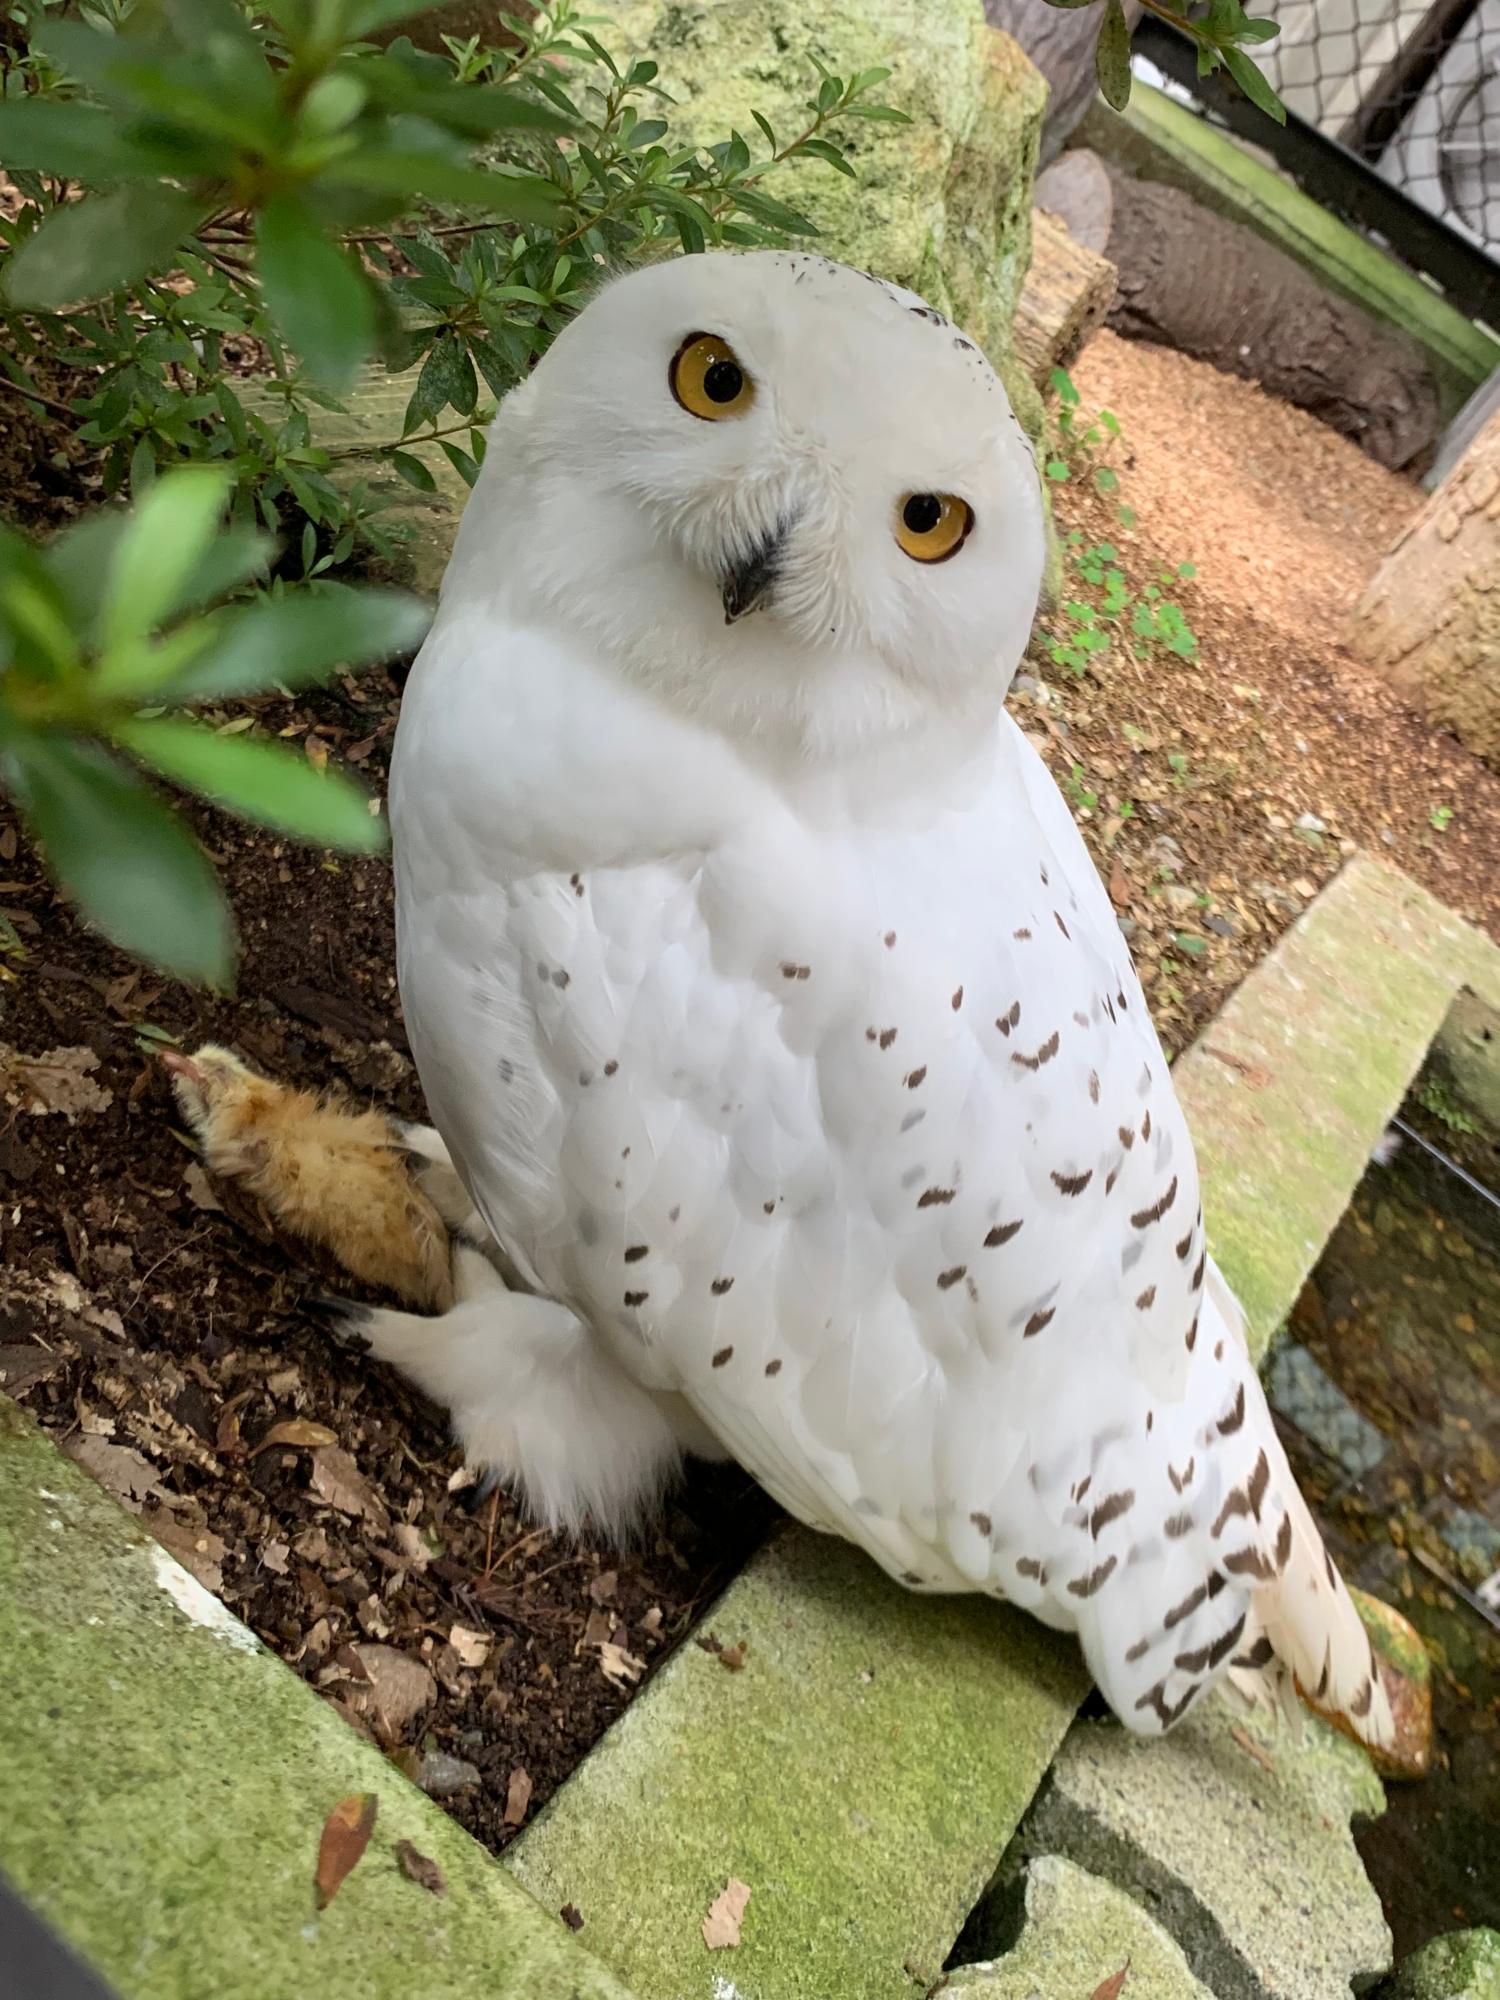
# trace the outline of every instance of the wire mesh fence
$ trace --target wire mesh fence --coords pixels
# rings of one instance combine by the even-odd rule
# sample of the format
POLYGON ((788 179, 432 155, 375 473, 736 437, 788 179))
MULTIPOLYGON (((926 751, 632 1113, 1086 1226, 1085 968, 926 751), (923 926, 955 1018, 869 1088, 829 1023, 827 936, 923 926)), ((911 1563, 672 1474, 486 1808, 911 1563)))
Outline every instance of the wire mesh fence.
POLYGON ((1374 166, 1380 175, 1493 254, 1500 254, 1500 0, 1292 0, 1275 8, 1282 34, 1256 54, 1290 110, 1374 166))

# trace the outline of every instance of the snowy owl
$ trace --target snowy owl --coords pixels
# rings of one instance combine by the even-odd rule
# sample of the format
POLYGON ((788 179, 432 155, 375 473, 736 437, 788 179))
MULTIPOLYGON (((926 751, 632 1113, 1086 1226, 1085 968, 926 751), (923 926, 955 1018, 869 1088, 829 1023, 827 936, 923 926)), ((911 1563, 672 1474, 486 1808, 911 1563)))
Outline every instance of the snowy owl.
POLYGON ((447 1407, 470 1458, 512 1480, 547 1521, 620 1527, 649 1503, 686 1450, 733 1455, 802 1521, 852 1540, 912 1590, 989 1592, 1077 1634, 1104 1695, 1131 1729, 1164 1731, 1222 1674, 1285 1671, 1375 1739, 1390 1722, 1363 1628, 1294 1483, 1246 1349, 1239 1310, 1207 1254, 1192 1145, 1116 919, 1052 778, 1000 705, 1033 623, 1045 549, 1034 454, 980 348, 916 295, 808 254, 687 256, 610 283, 503 405, 401 713, 392 786, 402 996, 413 1052, 471 1232, 492 1235, 505 1283, 471 1252, 461 1301, 444 1315, 367 1314, 364 1339, 447 1407))

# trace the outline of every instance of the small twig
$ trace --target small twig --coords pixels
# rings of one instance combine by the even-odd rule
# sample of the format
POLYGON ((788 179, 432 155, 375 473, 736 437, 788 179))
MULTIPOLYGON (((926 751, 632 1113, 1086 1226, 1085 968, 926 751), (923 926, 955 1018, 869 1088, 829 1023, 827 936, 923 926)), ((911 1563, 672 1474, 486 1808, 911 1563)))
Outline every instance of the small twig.
POLYGON ((14 381, 8 376, 0 375, 0 386, 11 394, 39 404, 51 412, 65 419, 71 424, 77 422, 77 414, 75 410, 38 390, 26 387, 14 381))

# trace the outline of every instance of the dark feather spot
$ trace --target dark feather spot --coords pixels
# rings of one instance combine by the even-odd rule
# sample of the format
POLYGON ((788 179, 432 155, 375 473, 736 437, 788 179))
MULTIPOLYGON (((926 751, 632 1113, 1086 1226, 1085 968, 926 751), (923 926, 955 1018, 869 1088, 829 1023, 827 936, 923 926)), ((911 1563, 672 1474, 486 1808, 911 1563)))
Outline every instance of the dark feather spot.
POLYGON ((1134 1644, 1126 1651, 1125 1658, 1128 1663, 1134 1664, 1144 1657, 1150 1647, 1150 1642, 1146 1639, 1142 1639, 1134 1644))
POLYGON ((1162 1197, 1150 1207, 1133 1213, 1130 1219, 1133 1227, 1137 1229, 1143 1229, 1159 1221, 1171 1207, 1176 1198, 1178 1190, 1178 1182, 1175 1175, 1162 1197))
POLYGON ((711 1365, 715 1370, 724 1366, 731 1360, 734 1351, 732 1345, 717 1350, 713 1355, 711 1365))
POLYGON ((1047 1578, 1046 1566, 1036 1559, 1025 1557, 1017 1559, 1016 1568, 1019 1575, 1035 1580, 1039 1585, 1045 1585, 1047 1578))
POLYGON ((1185 1335, 1185 1346, 1188 1352, 1192 1352, 1195 1348, 1199 1326, 1199 1318, 1196 1314, 1185 1335))
POLYGON ((613 1077, 617 1072, 619 1068, 619 1064, 617 1060, 612 1059, 604 1064, 603 1074, 607 1077, 613 1077))
POLYGON ((1033 935, 1029 928, 1023 927, 1013 931, 1013 938, 1019 941, 1029 941, 1033 935))
POLYGON ((1248 1546, 1220 1557, 1224 1570, 1231 1574, 1249 1576, 1259 1581, 1270 1581, 1276 1573, 1272 1564, 1267 1561, 1254 1546, 1248 1546))
POLYGON ((988 1513, 981 1511, 971 1512, 969 1519, 984 1537, 990 1537, 993 1531, 993 1525, 991 1517, 988 1513))
POLYGON ((627 1247, 624 1253, 624 1262, 629 1263, 638 1262, 648 1255, 650 1246, 643 1244, 637 1244, 627 1247))
POLYGON ((897 1028, 889 1027, 880 1032, 878 1038, 878 1046, 883 1051, 888 1050, 897 1038, 897 1028))
POLYGON ((1136 1711, 1148 1708, 1154 1709, 1164 1730, 1170 1729, 1188 1709, 1201 1688, 1199 1683, 1192 1683, 1178 1702, 1170 1704, 1165 1700, 1165 1682, 1161 1681, 1135 1703, 1136 1711))
POLYGON ((1246 1405, 1244 1384, 1240 1383, 1237 1387, 1235 1398, 1229 1411, 1217 1421, 1216 1428, 1221 1436, 1228 1436, 1238 1431, 1244 1423, 1246 1405))
POLYGON ((893 930, 884 934, 884 943, 886 948, 890 949, 894 948, 897 942, 897 933, 893 930))
POLYGON ((1096 1104, 1099 1102, 1100 1092, 1100 1080, 1096 1070, 1090 1072, 1088 1084, 1088 1091, 1091 1101, 1096 1104))
POLYGON ((960 1281, 966 1274, 966 1266, 960 1265, 946 1270, 938 1276, 937 1282, 939 1289, 948 1289, 960 1281))
POLYGON ((918 1088, 924 1080, 927 1073, 926 1065, 922 1065, 908 1074, 903 1080, 906 1088, 913 1089, 918 1088))
POLYGON ((1045 1329, 1055 1316, 1055 1308, 1048 1308, 1033 1313, 1027 1321, 1023 1331, 1023 1338, 1030 1338, 1045 1329))
POLYGON ((1109 1495, 1095 1506, 1090 1517, 1090 1534, 1096 1541, 1102 1529, 1128 1512, 1134 1506, 1136 1495, 1132 1489, 1109 1495))
POLYGON ((1117 1567, 1118 1558, 1112 1555, 1084 1577, 1070 1580, 1067 1586, 1068 1592, 1080 1598, 1088 1598, 1098 1591, 1117 1567))
POLYGON ((1133 1127, 1127 1126, 1121 1126, 1117 1128, 1117 1137, 1124 1148, 1128 1151, 1132 1148, 1135 1141, 1135 1132, 1133 1127))
POLYGON ((1076 1025, 1083 1029, 1087 1029, 1089 1025, 1089 1016, 1080 1010, 1074 1010, 1072 1017, 1076 1025))
POLYGON ((1156 1296, 1156 1288, 1153 1284, 1145 1290, 1136 1298, 1136 1307, 1140 1310, 1148 1310, 1154 1303, 1156 1296))
MULTIPOLYGON (((1149 1139, 1151 1135, 1152 1123, 1149 1108, 1143 1118, 1140 1130, 1143 1141, 1149 1139)), ((1121 996, 1121 1003, 1123 1006, 1123 996, 1121 996)))
POLYGON ((1034 1054, 1028 1055, 1018 1051, 1013 1053, 1012 1061, 1034 1072, 1057 1055, 1060 1044, 1060 1033, 1055 1030, 1038 1048, 1034 1054))
POLYGON ((1066 940, 1071 937, 1062 915, 1058 912, 1054 910, 1053 915, 1058 928, 1066 940))
POLYGON ((944 1205, 951 1202, 955 1197, 956 1190, 950 1188, 928 1187, 919 1198, 917 1205, 919 1209, 937 1205, 944 1205))
POLYGON ((991 1248, 1000 1246, 1010 1241, 1022 1227, 1022 1221, 993 1226, 987 1233, 984 1239, 984 1247, 991 1248))
POLYGON ((1237 1655, 1233 1663, 1237 1667, 1251 1671, 1256 1671, 1266 1666, 1275 1656, 1274 1648, 1269 1638, 1261 1633, 1244 1653, 1237 1655))
POLYGON ((1191 1280, 1192 1289, 1196 1291, 1202 1288, 1206 1269, 1206 1248, 1200 1255, 1191 1280))
POLYGON ((1348 1713, 1355 1718, 1362 1718, 1369 1713, 1373 1700, 1373 1679, 1367 1675, 1362 1681, 1360 1687, 1348 1704, 1348 1713))
POLYGON ((649 1297, 648 1291, 628 1291, 623 1294, 625 1307, 633 1309, 646 1302, 649 1297))
POLYGON ((1085 1190, 1093 1178, 1093 1170, 1089 1169, 1080 1174, 1065 1174, 1053 1169, 1050 1178, 1061 1193, 1074 1198, 1085 1190))
POLYGON ((1246 1617, 1242 1615, 1218 1637, 1205 1646, 1176 1656, 1173 1664, 1180 1670, 1192 1673, 1201 1673, 1217 1667, 1239 1641, 1245 1627, 1246 1617))
POLYGON ((734 1277, 718 1277, 711 1282, 711 1293, 715 1296, 722 1296, 730 1290, 734 1282, 734 1277))
POLYGON ((1193 1239, 1194 1232, 1191 1228, 1187 1235, 1175 1245, 1175 1254, 1180 1261, 1185 1261, 1190 1253, 1193 1239))
POLYGON ((778 1358, 770 1360, 765 1366, 764 1373, 767 1377, 774 1377, 779 1373, 782 1367, 782 1361, 778 1358))
POLYGON ((1278 1573, 1285 1568, 1290 1556, 1293 1538, 1292 1518, 1288 1514, 1283 1517, 1278 1533, 1274 1553, 1278 1573))
POLYGON ((1007 1011, 997 1018, 995 1024, 998 1030, 1004 1035, 1008 1037, 1014 1027, 1018 1024, 1020 1016, 1020 1002, 1014 1002, 1007 1011))
POLYGON ((1191 1513, 1183 1511, 1174 1514, 1168 1518, 1164 1525, 1164 1532, 1168 1539, 1181 1539, 1193 1530, 1194 1519, 1191 1513))
POLYGON ((1195 1469, 1195 1458, 1190 1458, 1184 1471, 1179 1475, 1169 1464, 1168 1469, 1169 1477, 1175 1491, 1180 1494, 1193 1477, 1195 1469))
POLYGON ((1163 1621, 1163 1630, 1170 1631, 1200 1607, 1208 1598, 1207 1584, 1203 1583, 1194 1588, 1176 1605, 1167 1612, 1163 1621))
POLYGON ((570 974, 564 969, 554 970, 551 976, 552 984, 559 989, 565 989, 570 983, 570 974))
POLYGON ((953 993, 950 1004, 953 1011, 958 1011, 962 1006, 964 990, 961 984, 953 993))

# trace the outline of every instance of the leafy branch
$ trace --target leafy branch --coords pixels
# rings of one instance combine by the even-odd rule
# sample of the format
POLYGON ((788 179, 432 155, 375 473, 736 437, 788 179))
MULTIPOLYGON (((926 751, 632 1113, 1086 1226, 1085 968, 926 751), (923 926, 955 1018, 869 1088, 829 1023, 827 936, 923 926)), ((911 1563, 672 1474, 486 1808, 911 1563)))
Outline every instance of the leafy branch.
MULTIPOLYGON (((1284 105, 1248 50, 1272 40, 1281 32, 1275 20, 1247 15, 1242 0, 1141 0, 1144 10, 1187 36, 1196 46, 1198 75, 1225 70, 1244 96, 1279 124, 1287 119, 1284 105)), ((1125 110, 1130 94, 1130 29, 1121 0, 1106 0, 1096 50, 1096 72, 1102 95, 1115 110, 1125 110)), ((1049 5, 1065 8, 1094 5, 1098 0, 1048 0, 1049 5)))

